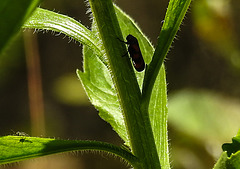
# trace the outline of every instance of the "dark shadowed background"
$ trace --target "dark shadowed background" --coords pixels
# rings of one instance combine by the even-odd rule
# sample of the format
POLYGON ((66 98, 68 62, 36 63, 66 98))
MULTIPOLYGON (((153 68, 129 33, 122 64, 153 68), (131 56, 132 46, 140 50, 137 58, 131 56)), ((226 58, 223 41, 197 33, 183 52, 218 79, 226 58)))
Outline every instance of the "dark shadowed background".
MULTIPOLYGON (((194 0, 179 31, 165 62, 167 75, 169 102, 169 131, 170 153, 172 167, 178 169, 195 169, 212 168, 221 153, 221 145, 225 142, 230 142, 240 127, 240 12, 240 0, 194 0)), ((100 118, 97 111, 89 102, 76 75, 76 69, 82 69, 82 53, 80 44, 71 40, 63 35, 50 32, 41 32, 33 34, 31 30, 25 30, 12 45, 0 58, 0 136, 8 135, 18 131, 23 131, 32 136, 54 137, 64 139, 77 139, 106 141, 121 146, 122 141, 109 125, 100 118), (31 61, 31 48, 35 56, 39 56, 39 60, 31 61), (36 103, 32 101, 35 97, 40 98, 36 103)), ((0 166, 0 168, 23 169, 63 169, 67 168, 76 169, 124 169, 130 167, 118 159, 105 154, 95 153, 66 153, 61 155, 54 155, 7 166, 0 166)), ((117 0, 116 3, 135 20, 155 46, 168 3, 167 0, 158 1, 154 0, 117 0)), ((90 28, 89 16, 86 12, 87 8, 85 2, 81 0, 45 0, 40 7, 73 17, 90 28)))

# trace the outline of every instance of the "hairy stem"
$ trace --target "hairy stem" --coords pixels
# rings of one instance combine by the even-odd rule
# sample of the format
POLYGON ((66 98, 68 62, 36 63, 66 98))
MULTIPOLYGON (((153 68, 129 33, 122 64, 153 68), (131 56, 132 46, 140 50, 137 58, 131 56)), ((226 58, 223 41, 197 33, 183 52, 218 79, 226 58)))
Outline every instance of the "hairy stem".
POLYGON ((141 93, 138 85, 137 80, 132 67, 130 61, 128 57, 122 57, 125 52, 126 54, 126 46, 117 39, 122 39, 122 34, 115 13, 113 5, 111 0, 89 0, 93 15, 94 19, 95 19, 98 26, 98 30, 104 46, 108 63, 115 86, 123 115, 130 140, 130 144, 133 154, 139 159, 140 163, 133 167, 139 169, 157 169, 161 168, 160 165, 156 148, 148 114, 148 112, 141 112, 141 93))

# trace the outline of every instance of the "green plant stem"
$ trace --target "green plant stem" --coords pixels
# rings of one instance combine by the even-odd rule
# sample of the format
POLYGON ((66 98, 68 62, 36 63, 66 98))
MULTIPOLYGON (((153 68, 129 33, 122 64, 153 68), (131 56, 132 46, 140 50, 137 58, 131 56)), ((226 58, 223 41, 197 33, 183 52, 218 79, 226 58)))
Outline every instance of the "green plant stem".
POLYGON ((89 0, 91 9, 92 9, 93 16, 96 21, 102 42, 105 49, 107 60, 111 73, 115 87, 117 91, 118 97, 120 103, 129 137, 131 149, 134 155, 139 159, 140 163, 134 166, 134 168, 139 169, 157 169, 161 168, 159 160, 149 119, 148 112, 141 112, 140 108, 141 100, 141 93, 138 85, 137 80, 132 67, 130 61, 128 57, 122 57, 126 52, 126 46, 118 40, 118 38, 122 39, 121 31, 115 13, 113 5, 111 0, 89 0))

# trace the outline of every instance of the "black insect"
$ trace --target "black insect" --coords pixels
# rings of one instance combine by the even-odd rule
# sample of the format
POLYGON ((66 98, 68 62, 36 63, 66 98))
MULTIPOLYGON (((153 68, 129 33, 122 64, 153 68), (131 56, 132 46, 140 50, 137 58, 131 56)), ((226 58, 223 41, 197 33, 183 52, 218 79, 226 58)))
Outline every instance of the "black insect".
POLYGON ((22 143, 27 142, 28 143, 32 143, 32 141, 26 139, 26 138, 23 138, 19 139, 19 142, 22 143))
POLYGON ((19 142, 23 143, 24 142, 27 140, 25 138, 21 138, 20 140, 19 138, 19 142))
POLYGON ((19 139, 19 142, 22 143, 26 142, 31 143, 33 142, 31 141, 26 139, 26 137, 29 137, 29 135, 24 132, 21 132, 19 131, 14 134, 16 136, 20 136, 23 137, 19 139))
POLYGON ((143 58, 142 55, 138 42, 138 41, 135 37, 130 34, 126 37, 127 42, 123 41, 119 39, 122 42, 130 46, 128 46, 128 51, 130 55, 130 56, 132 59, 133 64, 136 70, 139 72, 143 71, 145 68, 145 63, 143 58))

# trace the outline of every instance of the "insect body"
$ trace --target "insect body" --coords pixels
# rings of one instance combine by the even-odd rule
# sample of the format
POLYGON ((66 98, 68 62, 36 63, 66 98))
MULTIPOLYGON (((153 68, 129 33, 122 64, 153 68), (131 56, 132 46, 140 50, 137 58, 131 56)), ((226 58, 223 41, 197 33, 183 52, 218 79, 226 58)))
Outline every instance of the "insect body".
POLYGON ((18 141, 21 143, 27 142, 28 143, 32 143, 32 141, 26 139, 26 138, 22 138, 18 141))
POLYGON ((16 136, 20 136, 23 137, 19 139, 19 142, 22 143, 26 142, 31 143, 33 142, 31 141, 26 139, 26 137, 29 137, 29 135, 24 132, 21 132, 19 131, 14 134, 16 136))
POLYGON ((128 51, 130 55, 130 56, 132 59, 133 64, 136 70, 139 72, 143 71, 145 68, 145 63, 143 58, 142 55, 138 42, 138 41, 135 37, 130 34, 126 37, 127 42, 122 41, 120 40, 121 42, 125 42, 124 43, 129 45, 128 47, 128 51))

